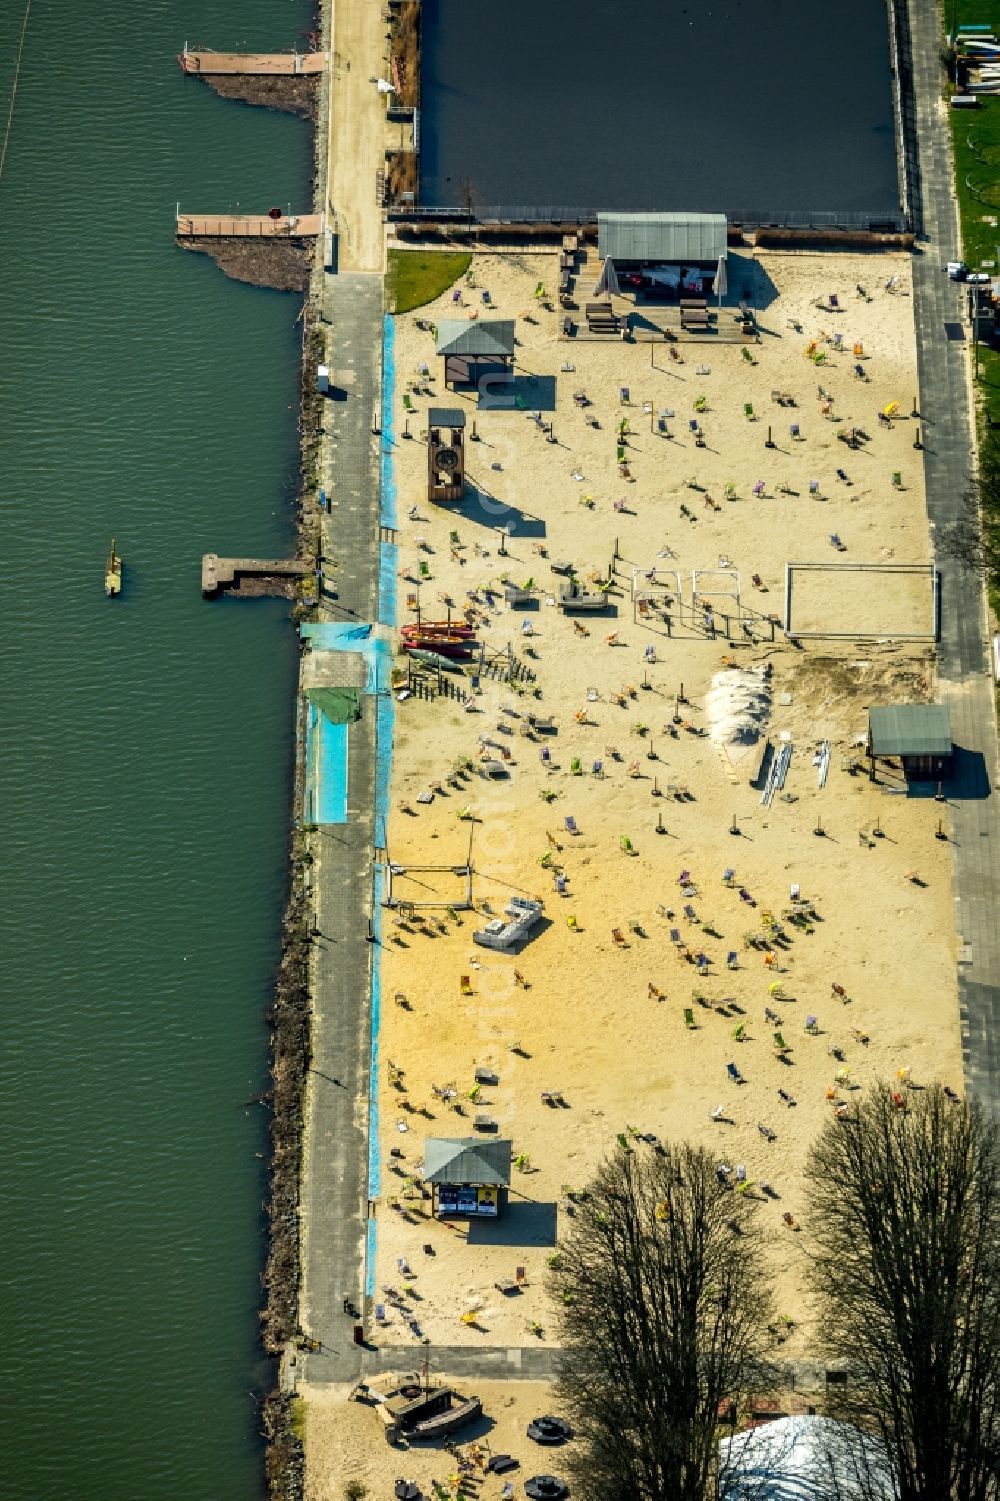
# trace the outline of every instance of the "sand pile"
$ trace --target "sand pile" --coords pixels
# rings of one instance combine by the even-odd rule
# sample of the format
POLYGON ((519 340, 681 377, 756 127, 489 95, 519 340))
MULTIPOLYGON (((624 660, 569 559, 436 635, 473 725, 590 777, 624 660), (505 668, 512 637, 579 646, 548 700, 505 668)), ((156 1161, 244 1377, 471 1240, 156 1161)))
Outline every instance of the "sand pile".
POLYGON ((715 674, 712 679, 712 686, 705 699, 705 710, 709 725, 709 735, 714 743, 730 749, 751 749, 765 732, 771 713, 771 667, 768 662, 740 668, 732 668, 715 674))

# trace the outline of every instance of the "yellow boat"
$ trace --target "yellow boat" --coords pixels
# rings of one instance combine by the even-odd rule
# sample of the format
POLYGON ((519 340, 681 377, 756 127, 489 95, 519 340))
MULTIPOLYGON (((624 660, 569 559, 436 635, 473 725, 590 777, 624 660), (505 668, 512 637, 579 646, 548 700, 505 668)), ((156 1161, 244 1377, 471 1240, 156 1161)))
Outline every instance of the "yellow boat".
POLYGON ((105 591, 108 598, 120 595, 122 580, 122 559, 116 552, 114 539, 112 539, 111 545, 106 565, 105 580, 105 591))

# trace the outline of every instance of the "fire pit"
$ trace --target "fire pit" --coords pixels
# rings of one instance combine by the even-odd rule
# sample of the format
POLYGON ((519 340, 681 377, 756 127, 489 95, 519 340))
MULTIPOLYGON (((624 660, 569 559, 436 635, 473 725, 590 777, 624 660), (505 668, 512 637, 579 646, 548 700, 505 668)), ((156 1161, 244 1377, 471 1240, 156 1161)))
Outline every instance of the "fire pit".
POLYGON ((535 1418, 527 1427, 527 1437, 542 1445, 559 1445, 572 1437, 572 1429, 566 1421, 558 1417, 547 1415, 535 1418))
POLYGON ((540 1475, 531 1478, 525 1482, 525 1493, 533 1501, 560 1501, 569 1494, 569 1489, 565 1482, 552 1475, 540 1475))

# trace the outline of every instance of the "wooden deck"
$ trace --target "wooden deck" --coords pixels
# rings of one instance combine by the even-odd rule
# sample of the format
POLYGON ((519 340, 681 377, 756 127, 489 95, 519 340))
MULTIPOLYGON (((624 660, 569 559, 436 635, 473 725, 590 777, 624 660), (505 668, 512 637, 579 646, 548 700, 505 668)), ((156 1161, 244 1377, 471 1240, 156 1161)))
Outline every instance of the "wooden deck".
POLYGON ((300 238, 317 236, 322 233, 324 226, 323 214, 294 215, 273 219, 266 215, 191 215, 178 213, 176 223, 176 233, 179 238, 244 237, 300 238))
POLYGON ((223 75, 292 76, 315 75, 321 74, 327 64, 328 54, 323 52, 251 53, 245 54, 185 49, 177 58, 184 72, 199 75, 223 75))

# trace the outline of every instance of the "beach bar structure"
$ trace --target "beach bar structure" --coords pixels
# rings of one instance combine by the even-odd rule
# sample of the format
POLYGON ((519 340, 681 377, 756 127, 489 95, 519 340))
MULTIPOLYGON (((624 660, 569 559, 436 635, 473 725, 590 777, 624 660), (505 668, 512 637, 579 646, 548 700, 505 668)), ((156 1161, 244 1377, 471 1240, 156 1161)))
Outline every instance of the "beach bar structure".
POLYGON ((870 707, 867 748, 873 777, 876 760, 886 758, 899 759, 906 778, 916 780, 938 780, 947 775, 950 769, 953 750, 950 723, 950 712, 947 706, 932 704, 901 704, 870 707))
POLYGON ((477 386, 483 378, 506 379, 514 358, 515 320, 479 320, 475 321, 443 320, 437 326, 436 353, 444 359, 444 378, 446 386, 477 386))
POLYGON ((509 1139, 484 1140, 475 1138, 426 1138, 424 1153, 424 1180, 432 1189, 432 1210, 436 1217, 496 1218, 506 1201, 511 1172, 512 1146, 509 1139))
POLYGON ((725 292, 725 260, 727 252, 727 222, 725 214, 665 212, 657 213, 602 213, 598 215, 598 254, 604 266, 601 284, 623 292, 644 290, 658 294, 701 297, 711 291, 725 292))

